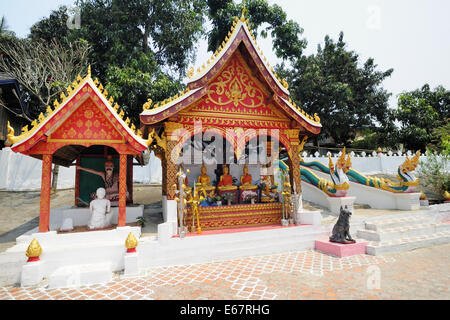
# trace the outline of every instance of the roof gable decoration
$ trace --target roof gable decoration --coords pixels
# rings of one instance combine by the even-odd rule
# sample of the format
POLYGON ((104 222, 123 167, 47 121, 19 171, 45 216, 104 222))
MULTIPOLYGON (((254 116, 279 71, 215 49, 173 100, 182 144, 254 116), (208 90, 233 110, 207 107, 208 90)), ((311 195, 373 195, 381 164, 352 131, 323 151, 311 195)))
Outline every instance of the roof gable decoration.
POLYGON ((191 82, 197 81, 206 74, 215 66, 222 56, 226 53, 238 34, 241 28, 245 31, 253 47, 261 60, 265 62, 266 69, 267 71, 275 81, 280 89, 286 94, 289 95, 287 79, 281 79, 270 65, 256 41, 256 37, 250 27, 248 19, 245 19, 244 13, 245 9, 244 7, 240 18, 236 17, 230 30, 222 43, 212 56, 207 60, 206 65, 204 63, 201 68, 197 68, 196 75, 192 66, 188 72, 188 77, 191 82))
MULTIPOLYGON (((313 127, 318 128, 322 127, 319 116, 315 113, 314 116, 311 116, 293 102, 289 96, 288 85, 286 79, 281 79, 270 65, 256 41, 256 39, 249 25, 248 19, 245 20, 244 9, 240 18, 236 17, 230 30, 225 39, 213 55, 207 61, 202 67, 197 69, 197 73, 194 77, 194 69, 192 66, 188 72, 189 83, 192 83, 200 79, 208 73, 219 61, 231 46, 238 34, 241 28, 245 31, 253 47, 261 60, 265 63, 266 71, 275 81, 280 89, 286 94, 288 99, 280 96, 280 100, 291 109, 294 110, 295 114, 313 127)), ((161 102, 157 103, 152 106, 151 98, 144 104, 141 116, 153 116, 162 112, 167 113, 168 117, 171 113, 168 109, 187 98, 193 100, 193 94, 200 90, 203 91, 207 87, 200 87, 190 90, 188 86, 186 90, 161 102)))
POLYGON ((100 99, 112 115, 125 130, 131 139, 133 139, 143 147, 148 147, 152 139, 147 140, 143 139, 141 130, 136 130, 136 126, 131 121, 128 117, 124 120, 124 112, 123 108, 119 113, 119 106, 116 102, 114 105, 114 100, 112 96, 108 97, 108 92, 98 80, 99 79, 92 80, 91 75, 91 70, 89 65, 87 75, 83 79, 79 74, 74 82, 66 88, 67 96, 63 90, 60 95, 61 103, 56 98, 53 103, 54 109, 49 106, 48 105, 45 114, 41 112, 38 117, 39 118, 32 121, 30 130, 28 129, 28 125, 22 128, 21 134, 17 136, 14 135, 14 130, 8 122, 8 127, 7 142, 14 147, 18 146, 34 136, 49 122, 53 120, 57 114, 63 110, 70 100, 78 94, 85 84, 89 85, 100 99))

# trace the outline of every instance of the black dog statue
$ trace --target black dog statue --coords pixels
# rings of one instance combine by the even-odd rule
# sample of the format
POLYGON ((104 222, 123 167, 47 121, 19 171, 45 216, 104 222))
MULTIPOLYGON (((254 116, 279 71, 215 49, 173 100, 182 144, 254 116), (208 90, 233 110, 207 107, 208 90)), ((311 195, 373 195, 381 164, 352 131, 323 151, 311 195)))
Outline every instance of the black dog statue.
POLYGON ((351 214, 352 214, 350 210, 349 211, 346 205, 344 210, 341 205, 340 210, 340 214, 338 219, 332 230, 332 235, 329 239, 330 242, 334 242, 338 243, 347 244, 355 243, 356 241, 352 239, 352 238, 349 232, 350 227, 349 222, 351 214))

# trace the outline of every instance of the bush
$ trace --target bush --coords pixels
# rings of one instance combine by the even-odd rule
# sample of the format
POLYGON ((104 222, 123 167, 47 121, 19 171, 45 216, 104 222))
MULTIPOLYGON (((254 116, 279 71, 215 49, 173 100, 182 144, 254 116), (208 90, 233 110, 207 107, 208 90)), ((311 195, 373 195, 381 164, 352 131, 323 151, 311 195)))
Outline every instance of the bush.
POLYGON ((450 190, 450 156, 448 153, 444 152, 439 155, 432 151, 428 150, 426 160, 419 162, 420 166, 418 171, 419 177, 424 185, 435 193, 440 200, 442 201, 444 192, 450 190))

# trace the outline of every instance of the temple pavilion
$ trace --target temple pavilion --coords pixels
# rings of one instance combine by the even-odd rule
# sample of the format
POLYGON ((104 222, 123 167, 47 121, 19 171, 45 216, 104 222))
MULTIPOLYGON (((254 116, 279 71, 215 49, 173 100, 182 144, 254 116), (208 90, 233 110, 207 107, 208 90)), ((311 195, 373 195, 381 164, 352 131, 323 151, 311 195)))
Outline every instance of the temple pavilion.
POLYGON ((200 224, 204 230, 276 224, 280 222, 282 207, 273 189, 267 190, 267 184, 275 184, 274 173, 263 172, 266 166, 261 163, 248 163, 252 142, 263 143, 264 150, 258 150, 275 162, 281 150, 288 154, 289 178, 292 194, 301 195, 300 153, 307 138, 321 131, 320 117, 308 115, 289 98, 288 83, 277 76, 259 47, 244 15, 236 18, 228 34, 216 52, 196 72, 192 66, 188 72, 189 81, 185 90, 159 103, 154 103, 149 99, 140 115, 143 132, 154 138, 150 147, 161 160, 163 177, 163 208, 166 221, 177 220, 177 206, 175 202, 180 188, 177 177, 181 168, 186 174, 187 188, 195 188, 201 185, 206 189, 209 201, 204 202, 199 211, 200 224), (223 140, 223 152, 213 154, 214 161, 207 161, 208 142, 223 140), (243 192, 255 191, 251 203, 242 197, 243 192), (231 147, 235 157, 226 160, 224 155, 231 147), (252 176, 243 183, 242 177, 252 176), (214 198, 222 200, 219 206, 214 198), (249 173, 244 174, 244 165, 249 173), (273 150, 273 145, 278 145, 277 149, 273 150))
POLYGON ((46 112, 40 114, 38 118, 31 123, 31 128, 24 126, 20 135, 15 136, 13 127, 9 126, 8 138, 12 151, 21 153, 42 160, 42 171, 39 228, 39 232, 49 232, 50 200, 52 169, 52 164, 67 166, 76 165, 75 188, 75 195, 74 204, 78 206, 87 206, 92 199, 91 195, 100 187, 112 189, 111 199, 118 207, 118 226, 125 226, 127 203, 132 203, 132 190, 133 164, 143 164, 143 152, 148 149, 149 142, 142 138, 142 134, 128 118, 124 119, 124 111, 118 105, 98 81, 91 79, 90 66, 87 75, 83 79, 79 74, 75 81, 60 96, 60 101, 55 100, 52 107, 48 106, 46 112), (104 172, 106 163, 115 169, 112 181, 101 181, 104 172), (78 169, 83 168, 99 174, 92 174, 78 169))

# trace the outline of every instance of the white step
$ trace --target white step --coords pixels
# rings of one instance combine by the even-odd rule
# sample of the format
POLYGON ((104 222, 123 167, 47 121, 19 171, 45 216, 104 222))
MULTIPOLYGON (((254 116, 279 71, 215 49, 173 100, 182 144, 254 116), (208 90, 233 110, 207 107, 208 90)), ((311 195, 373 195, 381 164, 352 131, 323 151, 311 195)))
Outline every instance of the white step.
POLYGON ((420 236, 429 235, 439 232, 446 231, 450 231, 450 224, 446 223, 428 223, 424 224, 414 224, 406 226, 401 227, 389 228, 384 228, 378 231, 370 230, 358 230, 356 236, 370 241, 383 241, 392 240, 400 238, 404 238, 420 236))
POLYGON ((414 237, 398 239, 396 240, 376 242, 368 242, 366 249, 366 254, 373 255, 377 255, 395 252, 407 251, 429 246, 442 244, 450 242, 450 231, 445 231, 441 232, 438 232, 430 235, 414 237))
POLYGON ((365 223, 365 228, 368 230, 378 231, 380 230, 399 227, 408 226, 416 224, 427 223, 429 220, 429 218, 423 216, 419 216, 415 215, 415 216, 402 217, 398 218, 383 219, 365 223))
POLYGON ((100 284, 106 284, 112 280, 112 269, 110 263, 99 263, 95 264, 89 264, 61 267, 55 270, 49 277, 49 289, 56 288, 76 287, 85 285, 100 284))

